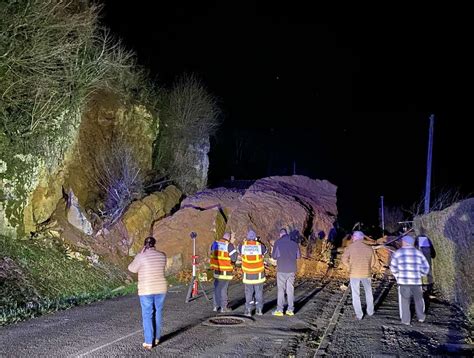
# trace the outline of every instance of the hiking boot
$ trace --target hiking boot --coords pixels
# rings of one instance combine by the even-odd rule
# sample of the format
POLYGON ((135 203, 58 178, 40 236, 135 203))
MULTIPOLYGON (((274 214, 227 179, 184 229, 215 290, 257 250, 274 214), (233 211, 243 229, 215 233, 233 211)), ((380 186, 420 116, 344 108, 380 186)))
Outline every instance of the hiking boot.
POLYGON ((219 311, 219 307, 214 307, 213 310, 213 312, 218 312, 219 311))
POLYGON ((251 310, 247 309, 246 309, 244 313, 244 315, 248 317, 252 317, 252 313, 251 310))
POLYGON ((262 309, 257 309, 256 312, 257 317, 258 316, 262 316, 263 314, 262 309))
POLYGON ((221 308, 220 312, 223 313, 225 313, 232 312, 232 308, 228 307, 225 307, 221 308))
POLYGON ((272 312, 272 315, 275 316, 282 317, 284 315, 282 311, 276 310, 272 312))
POLYGON ((294 314, 293 310, 287 310, 286 313, 287 316, 294 316, 294 314))

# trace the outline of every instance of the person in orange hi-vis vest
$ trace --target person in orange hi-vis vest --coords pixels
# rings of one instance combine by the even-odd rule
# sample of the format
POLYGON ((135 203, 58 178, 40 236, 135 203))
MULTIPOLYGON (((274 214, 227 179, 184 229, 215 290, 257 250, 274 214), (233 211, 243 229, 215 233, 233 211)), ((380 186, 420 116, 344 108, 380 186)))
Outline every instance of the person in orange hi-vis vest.
POLYGON ((238 247, 238 251, 241 256, 242 262, 243 281, 245 289, 245 296, 246 300, 245 309, 245 315, 251 317, 252 315, 253 306, 255 305, 256 309, 256 314, 260 316, 263 315, 263 283, 265 282, 264 257, 267 251, 266 246, 260 242, 256 234, 253 230, 249 230, 247 234, 247 239, 238 247))
POLYGON ((228 312, 233 311, 228 305, 228 297, 227 293, 230 280, 232 280, 234 264, 237 259, 237 252, 234 246, 230 241, 231 237, 230 233, 226 232, 221 239, 214 241, 211 246, 210 259, 210 266, 211 270, 214 270, 214 293, 213 295, 214 307, 213 311, 228 312))

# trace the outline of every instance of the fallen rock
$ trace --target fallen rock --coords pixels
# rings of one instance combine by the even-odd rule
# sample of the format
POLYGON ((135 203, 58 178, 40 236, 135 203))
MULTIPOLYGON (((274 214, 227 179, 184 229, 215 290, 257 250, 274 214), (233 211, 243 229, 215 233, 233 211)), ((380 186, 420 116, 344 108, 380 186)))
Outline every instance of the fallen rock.
POLYGON ((336 186, 324 180, 315 180, 304 176, 297 175, 293 176, 278 176, 265 178, 258 180, 248 188, 240 199, 240 204, 231 214, 226 229, 234 232, 238 243, 244 238, 249 228, 254 229, 264 242, 270 244, 278 238, 280 228, 284 227, 303 236, 308 236, 311 232, 316 233, 323 232, 326 236, 332 227, 337 214, 336 199, 336 186))
POLYGON ((220 188, 215 189, 210 189, 203 191, 197 193, 184 199, 181 204, 181 208, 191 207, 205 210, 213 208, 217 208, 221 209, 227 220, 231 216, 233 212, 239 205, 242 197, 245 191, 243 190, 220 188))
POLYGON ((199 261, 202 266, 206 266, 209 256, 209 251, 211 243, 223 235, 225 226, 225 220, 218 208, 214 208, 207 210, 201 210, 188 207, 179 210, 174 215, 156 222, 153 227, 153 235, 157 241, 156 246, 158 250, 165 252, 169 260, 167 265, 168 273, 174 273, 182 269, 191 267, 192 245, 192 241, 189 234, 194 231, 198 234, 196 241, 196 252, 199 257, 199 261))
POLYGON ((258 191, 247 192, 242 198, 239 206, 233 212, 227 224, 226 231, 230 231, 234 234, 237 244, 244 240, 249 229, 253 229, 263 242, 268 245, 278 238, 280 228, 284 227, 303 232, 308 221, 309 211, 293 198, 289 196, 282 195, 273 191, 262 192, 258 191))
POLYGON ((130 246, 130 254, 133 255, 140 251, 143 244, 144 239, 151 235, 151 227, 153 220, 153 212, 141 199, 131 204, 126 211, 121 220, 124 226, 130 246))
POLYGON ((82 232, 87 235, 92 235, 93 233, 92 225, 86 217, 82 209, 79 204, 78 199, 71 189, 68 194, 67 215, 67 219, 70 224, 78 229, 82 232))
POLYGON ((297 275, 300 277, 313 277, 318 274, 322 275, 327 272, 328 268, 328 264, 324 262, 316 260, 308 259, 301 259, 297 261, 297 275))
MULTIPOLYGON (((158 243, 158 249, 164 251, 168 257, 168 271, 174 271, 191 266, 192 243, 189 237, 191 231, 198 232, 197 245, 198 253, 202 258, 201 262, 206 261, 212 241, 222 236, 224 230, 233 233, 233 239, 237 245, 245 238, 248 230, 253 229, 270 249, 273 242, 278 238, 280 228, 285 227, 298 242, 314 232, 326 236, 333 227, 333 223, 337 214, 336 199, 336 186, 326 181, 315 180, 302 176, 290 176, 288 177, 271 177, 258 180, 245 190, 219 188, 202 191, 183 200, 181 207, 173 216, 155 223, 153 233, 158 243)), ((311 274, 317 271, 325 271, 327 264, 308 261, 300 265, 299 274, 311 274)))
POLYGON ((269 190, 278 192, 282 194, 293 196, 304 201, 304 203, 309 203, 331 216, 336 216, 338 212, 336 204, 336 195, 337 187, 333 184, 326 180, 312 179, 308 177, 300 175, 295 175, 291 176, 277 176, 269 177, 257 180, 247 191, 267 191, 269 190))
POLYGON ((178 205, 182 193, 174 186, 169 186, 162 191, 153 193, 142 199, 134 202, 127 209, 121 220, 124 226, 126 237, 130 246, 129 254, 133 256, 141 250, 145 238, 152 234, 152 226, 155 221, 160 219, 169 214, 174 207, 178 205))
POLYGON ((146 197, 142 199, 142 202, 148 206, 152 212, 152 214, 155 218, 157 220, 168 214, 177 206, 182 195, 181 191, 174 186, 170 185, 160 192, 153 193, 146 197))

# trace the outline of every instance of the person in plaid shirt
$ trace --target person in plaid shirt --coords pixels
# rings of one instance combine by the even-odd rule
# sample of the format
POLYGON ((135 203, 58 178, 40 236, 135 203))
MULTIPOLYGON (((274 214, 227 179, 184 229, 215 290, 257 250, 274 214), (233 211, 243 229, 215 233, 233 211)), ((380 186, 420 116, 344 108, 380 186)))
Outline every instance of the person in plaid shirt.
POLYGON ((410 325, 411 319, 410 307, 411 297, 414 298, 416 314, 419 322, 424 322, 426 318, 422 286, 422 277, 428 274, 430 267, 428 262, 422 252, 414 247, 415 239, 411 236, 407 235, 402 238, 402 247, 393 254, 390 266, 392 273, 396 279, 398 284, 399 302, 400 317, 403 324, 410 325))

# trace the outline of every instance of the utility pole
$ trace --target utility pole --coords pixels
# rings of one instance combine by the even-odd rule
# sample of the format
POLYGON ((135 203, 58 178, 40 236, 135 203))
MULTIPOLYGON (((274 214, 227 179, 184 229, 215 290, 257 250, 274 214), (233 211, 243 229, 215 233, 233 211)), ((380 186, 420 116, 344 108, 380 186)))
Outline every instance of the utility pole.
POLYGON ((428 214, 430 210, 430 200, 431 182, 432 160, 433 139, 434 125, 434 114, 431 114, 430 117, 429 138, 428 143, 427 166, 426 182, 425 189, 424 210, 424 214, 428 214))
POLYGON ((381 198, 381 215, 382 231, 382 236, 383 236, 385 232, 384 219, 384 196, 379 197, 381 198))

